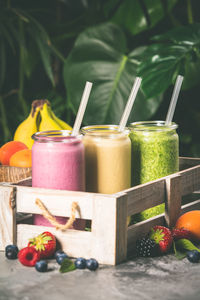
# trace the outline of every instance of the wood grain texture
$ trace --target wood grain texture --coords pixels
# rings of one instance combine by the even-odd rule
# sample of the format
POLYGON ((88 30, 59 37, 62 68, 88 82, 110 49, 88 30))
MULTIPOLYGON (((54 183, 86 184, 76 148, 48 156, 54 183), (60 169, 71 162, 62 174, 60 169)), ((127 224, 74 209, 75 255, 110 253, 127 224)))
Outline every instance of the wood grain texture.
POLYGON ((32 168, 23 168, 19 167, 3 166, 1 164, 0 169, 0 182, 9 182, 16 183, 21 180, 31 176, 32 174, 32 168))
POLYGON ((181 186, 181 179, 182 179, 180 175, 173 175, 175 176, 171 176, 166 179, 166 193, 165 212, 165 218, 167 226, 170 228, 174 227, 175 224, 177 219, 180 214, 181 206, 182 195, 181 186))
POLYGON ((13 187, 1 186, 0 189, 0 250, 5 250, 6 245, 13 244, 17 243, 16 242, 16 216, 15 195, 15 188, 13 187))
POLYGON ((26 246, 27 246, 28 241, 29 239, 38 235, 45 231, 49 231, 56 236, 56 237, 58 241, 61 245, 62 246, 62 250, 66 252, 70 257, 78 257, 91 258, 91 250, 92 236, 91 232, 75 230, 71 229, 68 230, 63 232, 55 229, 56 228, 50 227, 41 226, 22 224, 18 224, 17 227, 17 242, 18 246, 20 249, 26 246))
POLYGON ((41 210, 39 208, 35 203, 35 201, 38 197, 40 199, 52 215, 58 216, 69 217, 71 214, 71 208, 72 202, 77 202, 80 210, 81 211, 76 213, 76 218, 90 219, 91 220, 93 216, 92 207, 93 200, 97 198, 113 198, 110 196, 105 196, 101 194, 90 193, 59 190, 46 189, 26 187, 22 186, 17 186, 17 208, 18 212, 27 213, 41 214, 41 210))
POLYGON ((127 218, 127 208, 126 197, 122 197, 118 198, 98 198, 94 199, 93 204, 93 215, 92 226, 93 242, 91 246, 92 250, 93 257, 97 258, 105 264, 115 265, 117 263, 126 259, 126 236, 127 224, 126 226, 127 218), (117 220, 118 217, 122 218, 117 220), (123 234, 125 235, 123 238, 123 234), (116 240, 119 239, 119 241, 116 240))
POLYGON ((200 158, 184 157, 179 157, 179 169, 180 171, 183 170, 190 168, 194 166, 200 165, 200 158))
POLYGON ((181 176, 181 184, 182 196, 184 196, 192 193, 195 191, 196 191, 200 190, 200 165, 193 167, 179 172, 178 174, 181 176))
POLYGON ((140 185, 134 187, 124 191, 125 192, 127 193, 128 209, 128 214, 129 216, 142 211, 150 207, 152 207, 162 203, 165 201, 165 180, 163 179, 159 179, 154 181, 140 185))

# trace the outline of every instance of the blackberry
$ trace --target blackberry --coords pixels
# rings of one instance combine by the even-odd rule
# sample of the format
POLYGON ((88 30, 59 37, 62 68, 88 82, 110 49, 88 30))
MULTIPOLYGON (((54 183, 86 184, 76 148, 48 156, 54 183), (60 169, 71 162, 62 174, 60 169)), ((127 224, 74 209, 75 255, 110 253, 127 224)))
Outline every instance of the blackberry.
POLYGON ((158 244, 154 243, 156 242, 150 239, 151 238, 144 237, 138 240, 137 239, 136 246, 136 255, 142 257, 152 257, 156 255, 158 251, 158 244))

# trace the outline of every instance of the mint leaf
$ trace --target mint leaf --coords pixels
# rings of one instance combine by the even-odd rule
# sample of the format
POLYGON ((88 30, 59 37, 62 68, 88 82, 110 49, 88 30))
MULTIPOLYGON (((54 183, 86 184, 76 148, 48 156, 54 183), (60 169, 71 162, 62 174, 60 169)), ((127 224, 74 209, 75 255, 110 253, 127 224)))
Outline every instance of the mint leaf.
POLYGON ((174 241, 173 243, 173 247, 175 255, 176 258, 180 260, 186 257, 186 252, 188 252, 184 249, 181 250, 183 251, 181 251, 176 248, 176 245, 174 241))
POLYGON ((74 265, 73 261, 67 258, 65 258, 62 263, 60 269, 59 268, 60 273, 64 273, 72 271, 76 269, 75 265, 74 265))
POLYGON ((190 240, 186 239, 178 239, 180 240, 176 241, 176 247, 181 248, 179 249, 192 250, 196 250, 200 252, 200 249, 195 246, 190 240))

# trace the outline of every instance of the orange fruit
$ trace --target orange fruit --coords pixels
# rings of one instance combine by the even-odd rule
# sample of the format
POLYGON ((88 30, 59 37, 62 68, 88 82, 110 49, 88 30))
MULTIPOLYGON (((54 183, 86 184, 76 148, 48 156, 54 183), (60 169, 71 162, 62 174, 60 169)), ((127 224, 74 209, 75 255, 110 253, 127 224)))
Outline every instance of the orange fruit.
POLYGON ((28 149, 28 147, 23 143, 19 141, 12 141, 8 142, 1 147, 1 156, 0 154, 1 164, 4 165, 9 165, 9 162, 12 155, 18 151, 25 149, 28 149))
POLYGON ((195 240, 200 240, 200 210, 194 210, 185 213, 178 218, 176 223, 175 228, 184 228, 190 231, 192 234, 195 240))
POLYGON ((1 162, 1 147, 0 149, 0 164, 1 162))
POLYGON ((11 156, 10 161, 10 166, 21 167, 31 167, 32 165, 32 153, 31 149, 25 149, 18 151, 11 156))

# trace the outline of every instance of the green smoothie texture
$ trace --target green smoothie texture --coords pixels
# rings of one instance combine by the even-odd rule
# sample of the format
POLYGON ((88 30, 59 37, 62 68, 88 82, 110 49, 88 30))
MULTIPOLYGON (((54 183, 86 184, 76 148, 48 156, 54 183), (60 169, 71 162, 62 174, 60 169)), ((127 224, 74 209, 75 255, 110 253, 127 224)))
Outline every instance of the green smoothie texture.
MULTIPOLYGON (((175 129, 172 129, 168 126, 161 126, 153 125, 149 126, 145 125, 140 125, 138 128, 133 126, 131 129, 130 137, 132 144, 132 184, 133 186, 151 181, 169 175, 178 171, 179 169, 179 147, 178 136, 175 129)), ((145 211, 137 215, 137 221, 145 220, 149 218, 164 212, 164 205, 160 205, 153 208, 145 210, 145 211)))

